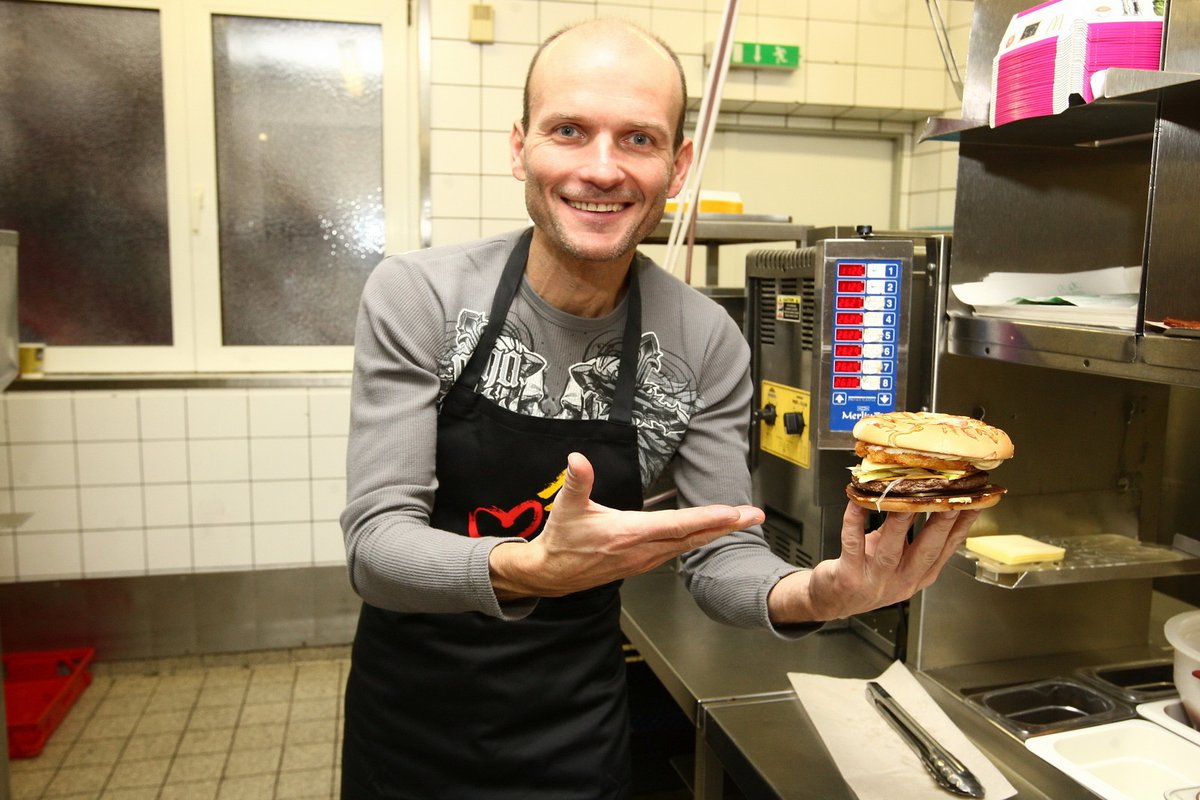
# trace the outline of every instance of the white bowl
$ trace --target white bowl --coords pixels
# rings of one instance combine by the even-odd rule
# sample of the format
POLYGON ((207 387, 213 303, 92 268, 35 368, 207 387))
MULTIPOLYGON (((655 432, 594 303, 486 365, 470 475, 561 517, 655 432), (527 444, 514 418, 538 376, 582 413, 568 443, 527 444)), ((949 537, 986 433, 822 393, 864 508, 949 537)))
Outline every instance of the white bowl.
POLYGON ((1165 636, 1174 649, 1174 681, 1187 714, 1194 726, 1200 729, 1200 610, 1175 615, 1166 621, 1164 630, 1165 636))

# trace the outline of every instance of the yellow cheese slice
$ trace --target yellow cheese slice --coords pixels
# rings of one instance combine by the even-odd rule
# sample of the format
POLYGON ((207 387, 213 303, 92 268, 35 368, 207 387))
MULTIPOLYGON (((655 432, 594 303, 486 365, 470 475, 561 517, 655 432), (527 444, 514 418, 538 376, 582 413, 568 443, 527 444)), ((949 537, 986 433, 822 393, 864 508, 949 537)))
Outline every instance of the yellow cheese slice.
POLYGON ((866 482, 878 480, 892 480, 896 478, 916 479, 929 478, 942 478, 948 480, 956 480, 966 475, 966 471, 950 470, 937 470, 891 464, 881 464, 865 459, 860 463, 849 468, 853 475, 861 482, 866 482))
POLYGON ((1065 548, 1048 544, 1022 535, 1001 535, 972 536, 966 539, 965 546, 970 551, 1003 564, 1022 564, 1061 560, 1065 555, 1065 548))
MULTIPOLYGON (((700 194, 699 211, 703 213, 744 214, 744 204, 739 192, 708 190, 702 190, 700 194)), ((672 213, 678 210, 679 206, 677 199, 668 199, 665 203, 665 212, 672 213)))

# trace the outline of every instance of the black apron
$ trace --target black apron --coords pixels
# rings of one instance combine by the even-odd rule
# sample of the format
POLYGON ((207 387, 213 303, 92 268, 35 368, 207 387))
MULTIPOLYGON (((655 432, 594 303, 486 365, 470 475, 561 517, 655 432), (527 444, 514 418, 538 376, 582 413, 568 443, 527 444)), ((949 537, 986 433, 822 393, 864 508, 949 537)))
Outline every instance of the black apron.
MULTIPOLYGON (((560 598, 542 598, 528 618, 506 622, 475 612, 448 614, 393 613, 362 604, 345 701, 342 797, 423 800, 602 800, 628 797, 630 786, 628 712, 619 620, 619 581, 560 598)), ((531 417, 511 412, 474 391, 485 371, 504 369, 491 354, 522 280, 532 233, 527 231, 507 261, 483 335, 439 412, 436 473, 439 480, 430 525, 464 535, 537 536, 544 524, 551 486, 565 468, 568 452, 583 452, 595 467, 594 501, 620 509, 640 509, 642 500, 636 431, 632 417, 641 321, 635 262, 631 267, 620 367, 608 420, 569 420, 531 417)))

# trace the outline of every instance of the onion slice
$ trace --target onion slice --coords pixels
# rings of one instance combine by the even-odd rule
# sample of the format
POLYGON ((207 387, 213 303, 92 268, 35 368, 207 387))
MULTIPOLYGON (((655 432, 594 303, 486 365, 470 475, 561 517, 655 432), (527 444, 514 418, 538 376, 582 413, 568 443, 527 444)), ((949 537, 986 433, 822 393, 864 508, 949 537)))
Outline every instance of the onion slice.
POLYGON ((905 479, 906 478, 898 478, 890 482, 885 488, 881 495, 874 501, 877 509, 877 513, 882 513, 881 504, 893 487, 905 479))

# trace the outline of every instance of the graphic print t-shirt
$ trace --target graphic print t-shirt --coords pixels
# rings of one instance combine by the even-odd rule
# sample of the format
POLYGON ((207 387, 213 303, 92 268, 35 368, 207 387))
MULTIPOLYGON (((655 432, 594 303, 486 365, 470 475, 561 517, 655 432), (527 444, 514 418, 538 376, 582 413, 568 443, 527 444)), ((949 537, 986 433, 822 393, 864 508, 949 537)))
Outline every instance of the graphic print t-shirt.
MULTIPOLYGON (((604 318, 582 320, 548 306, 524 283, 491 354, 476 391, 509 411, 529 416, 575 420, 607 419, 618 373, 625 302, 604 318)), ((693 415, 700 407, 696 376, 680 356, 665 350, 656 331, 644 331, 640 340, 634 422, 638 430, 640 471, 644 490, 659 475, 681 443, 693 415)), ((440 402, 458 378, 489 320, 487 311, 463 307, 447 332, 444 351, 439 359, 440 402)))

